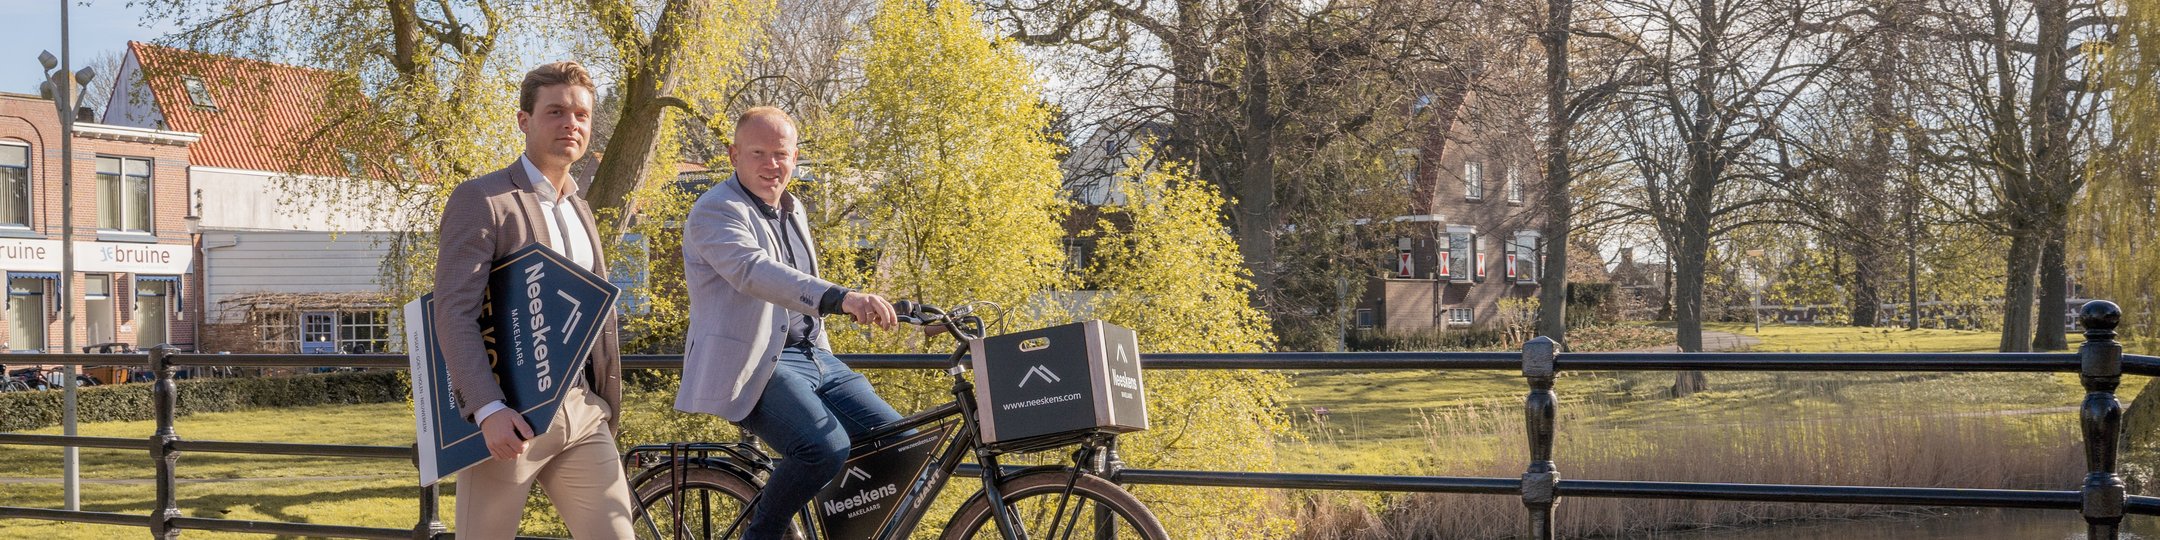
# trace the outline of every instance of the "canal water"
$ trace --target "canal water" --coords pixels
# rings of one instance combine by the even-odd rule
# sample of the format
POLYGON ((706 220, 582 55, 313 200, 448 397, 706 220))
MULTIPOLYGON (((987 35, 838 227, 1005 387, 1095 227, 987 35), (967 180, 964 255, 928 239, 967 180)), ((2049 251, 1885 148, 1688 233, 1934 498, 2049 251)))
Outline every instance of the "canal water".
MULTIPOLYGON (((2075 511, 1997 510, 1981 510, 1899 518, 1800 522, 1745 528, 1726 528, 1627 536, 1631 538, 1667 540, 1862 540, 1882 539, 1915 540, 2079 540, 2085 539, 2086 525, 2075 511)), ((2122 540, 2160 540, 2160 519, 2132 517, 2127 520, 2122 540)))

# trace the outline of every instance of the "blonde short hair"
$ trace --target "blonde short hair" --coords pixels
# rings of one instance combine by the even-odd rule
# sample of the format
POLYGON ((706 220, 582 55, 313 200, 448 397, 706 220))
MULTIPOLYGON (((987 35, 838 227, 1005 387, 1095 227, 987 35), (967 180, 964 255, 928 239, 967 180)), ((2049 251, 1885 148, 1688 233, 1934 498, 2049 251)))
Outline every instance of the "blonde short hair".
POLYGON ((779 119, 792 129, 796 127, 796 123, 790 115, 778 107, 761 105, 750 108, 741 114, 736 120, 734 126, 735 130, 739 132, 743 125, 754 119, 764 118, 779 119))

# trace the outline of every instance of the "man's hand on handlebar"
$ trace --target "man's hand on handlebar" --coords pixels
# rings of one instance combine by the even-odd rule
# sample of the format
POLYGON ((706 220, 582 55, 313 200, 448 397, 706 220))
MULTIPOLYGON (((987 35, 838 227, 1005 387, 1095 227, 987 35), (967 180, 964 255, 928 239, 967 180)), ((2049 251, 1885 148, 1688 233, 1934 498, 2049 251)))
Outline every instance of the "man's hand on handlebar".
POLYGON ((895 328, 897 320, 892 304, 882 297, 877 295, 858 292, 849 292, 842 301, 842 310, 853 317, 857 323, 871 325, 887 331, 895 328))

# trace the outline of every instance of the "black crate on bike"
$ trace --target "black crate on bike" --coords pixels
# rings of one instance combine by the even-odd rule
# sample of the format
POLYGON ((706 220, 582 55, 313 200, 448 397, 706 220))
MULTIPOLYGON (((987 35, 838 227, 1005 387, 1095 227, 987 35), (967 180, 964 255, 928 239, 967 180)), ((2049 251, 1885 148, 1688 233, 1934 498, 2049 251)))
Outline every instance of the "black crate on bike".
POLYGON ((1148 428, 1136 333, 1129 329, 1097 320, 989 337, 971 344, 982 440, 985 445, 1011 452, 1036 451, 1071 443, 1096 433, 1124 433, 1148 428))

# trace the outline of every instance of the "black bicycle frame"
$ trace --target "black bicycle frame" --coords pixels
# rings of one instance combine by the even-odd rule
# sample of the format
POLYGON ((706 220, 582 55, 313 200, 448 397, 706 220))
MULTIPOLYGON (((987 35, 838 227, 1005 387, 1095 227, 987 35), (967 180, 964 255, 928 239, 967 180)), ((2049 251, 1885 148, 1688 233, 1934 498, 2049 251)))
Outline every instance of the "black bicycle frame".
MULTIPOLYGON (((1024 532, 1010 508, 1005 505, 1000 486, 1007 476, 997 461, 997 453, 981 445, 973 383, 960 376, 960 363, 970 350, 964 339, 949 358, 954 384, 951 390, 953 401, 873 429, 852 439, 860 441, 879 441, 882 445, 895 437, 960 416, 961 428, 949 434, 943 450, 908 485, 895 502, 899 509, 879 525, 873 539, 903 539, 910 535, 927 513, 935 495, 940 493, 967 455, 971 452, 982 469, 983 495, 991 504, 994 521, 1005 538, 1019 539, 1024 532)), ((770 470, 768 461, 743 455, 756 449, 738 444, 702 444, 698 445, 649 445, 632 448, 630 456, 665 450, 670 452, 667 467, 715 466, 717 462, 741 460, 744 475, 770 470), (731 454, 730 458, 710 458, 711 451, 721 451, 731 454), (678 454, 685 451, 698 452, 695 458, 678 454)), ((815 539, 825 537, 823 524, 815 511, 807 508, 798 514, 798 522, 809 537, 815 539)), ((648 469, 636 476, 646 478, 660 471, 648 469)), ((638 462, 634 456, 626 464, 638 462)), ((1078 468, 1072 474, 1083 474, 1078 468)))
POLYGON ((994 453, 981 446, 973 384, 959 376, 958 364, 968 352, 967 343, 962 341, 950 358, 954 380, 953 401, 864 433, 858 440, 881 441, 956 416, 961 417, 962 425, 948 440, 944 449, 925 470, 912 480, 896 502, 899 509, 880 526, 874 539, 899 539, 908 537, 926 514, 935 495, 941 491, 968 453, 972 452, 982 469, 983 495, 990 501, 997 524, 1006 538, 1019 538, 1021 529, 1003 501, 999 486, 1005 477, 994 453))

